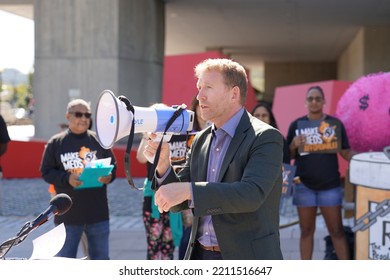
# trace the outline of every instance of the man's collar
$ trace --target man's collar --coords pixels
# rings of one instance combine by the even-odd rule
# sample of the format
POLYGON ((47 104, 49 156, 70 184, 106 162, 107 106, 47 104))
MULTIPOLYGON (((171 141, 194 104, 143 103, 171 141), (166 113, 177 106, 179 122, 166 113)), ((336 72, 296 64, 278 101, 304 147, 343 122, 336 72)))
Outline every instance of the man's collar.
POLYGON ((242 108, 234 114, 222 127, 218 128, 217 129, 214 123, 212 126, 211 131, 213 136, 215 136, 216 130, 219 129, 223 130, 224 132, 228 134, 232 137, 234 136, 236 129, 245 110, 244 107, 240 107, 242 108))

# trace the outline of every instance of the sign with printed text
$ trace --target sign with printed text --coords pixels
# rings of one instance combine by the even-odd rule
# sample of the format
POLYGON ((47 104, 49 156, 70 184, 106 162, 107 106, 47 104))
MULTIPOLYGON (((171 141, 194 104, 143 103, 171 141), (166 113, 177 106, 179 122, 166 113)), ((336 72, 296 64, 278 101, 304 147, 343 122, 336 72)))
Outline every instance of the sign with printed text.
POLYGON ((304 134, 306 137, 306 143, 299 146, 298 151, 300 154, 309 153, 338 153, 341 149, 341 132, 340 123, 335 120, 320 120, 316 121, 298 121, 298 131, 299 135, 304 134))
MULTIPOLYGON (((368 247, 368 258, 374 260, 390 260, 390 219, 389 215, 383 215, 385 216, 378 215, 374 224, 369 227, 369 241, 367 245, 368 247)), ((375 213, 379 207, 379 204, 375 202, 370 202, 370 212, 375 213)))

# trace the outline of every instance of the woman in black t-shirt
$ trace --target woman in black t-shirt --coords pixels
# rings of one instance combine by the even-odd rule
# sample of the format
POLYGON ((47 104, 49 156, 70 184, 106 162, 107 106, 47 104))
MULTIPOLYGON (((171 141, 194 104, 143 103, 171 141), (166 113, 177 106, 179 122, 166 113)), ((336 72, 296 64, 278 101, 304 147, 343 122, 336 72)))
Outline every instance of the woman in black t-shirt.
MULTIPOLYGON (((350 259, 349 250, 346 239, 342 222, 342 214, 341 209, 343 197, 343 191, 340 178, 337 153, 298 153, 298 148, 303 146, 309 141, 314 140, 315 137, 307 138, 307 135, 300 133, 299 124, 307 122, 318 122, 322 124, 335 124, 335 127, 339 127, 339 134, 333 136, 341 138, 341 147, 339 147, 339 154, 345 159, 349 161, 352 156, 345 129, 341 121, 323 113, 323 107, 325 103, 325 96, 321 87, 316 86, 308 89, 306 96, 306 106, 308 110, 308 115, 299 118, 291 123, 288 131, 287 142, 289 146, 291 159, 296 159, 294 163, 297 167, 296 174, 301 182, 296 184, 293 196, 293 204, 297 206, 301 233, 300 242, 300 247, 301 259, 311 259, 312 257, 317 208, 320 208, 336 251, 336 254, 339 259, 350 259)), ((321 131, 321 127, 317 131, 321 131)), ((324 132, 323 136, 327 136, 324 132)))

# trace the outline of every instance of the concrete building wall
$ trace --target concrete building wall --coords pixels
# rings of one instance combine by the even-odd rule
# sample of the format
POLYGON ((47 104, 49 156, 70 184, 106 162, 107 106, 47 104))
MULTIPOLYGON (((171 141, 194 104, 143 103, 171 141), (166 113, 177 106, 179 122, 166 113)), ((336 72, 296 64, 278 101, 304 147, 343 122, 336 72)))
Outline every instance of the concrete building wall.
POLYGON ((390 71, 390 26, 377 26, 373 27, 365 27, 364 50, 364 62, 365 66, 364 73, 367 74, 379 72, 386 72, 390 71))
POLYGON ((148 106, 157 102, 161 102, 162 94, 162 79, 164 55, 165 29, 165 14, 163 1, 149 0, 145 1, 133 0, 120 0, 119 15, 118 59, 118 77, 119 81, 118 86, 118 94, 127 96, 134 105, 141 106, 148 106))
POLYGON ((66 1, 56 0, 37 0, 34 4, 35 38, 35 53, 34 94, 36 101, 36 114, 35 133, 36 138, 47 139, 59 130, 58 124, 65 121, 64 116, 67 103, 73 98, 82 98, 91 102, 93 113, 99 96, 104 89, 110 89, 117 95, 125 95, 136 105, 145 105, 160 101, 161 95, 163 59, 164 55, 164 5, 162 1, 146 0, 142 1, 132 0, 70 0, 66 1))
POLYGON ((265 91, 264 100, 271 103, 273 100, 275 89, 276 87, 304 83, 319 81, 332 80, 336 79, 337 75, 336 62, 291 62, 286 63, 280 62, 275 63, 266 61, 264 69, 265 91))
POLYGON ((348 80, 353 81, 364 75, 380 72, 386 72, 390 71, 390 26, 377 26, 373 27, 365 27, 360 30, 353 39, 346 49, 340 56, 338 63, 338 80, 348 80))
POLYGON ((338 64, 338 80, 352 81, 363 75, 364 71, 364 34, 365 32, 363 27, 359 31, 350 43, 344 52, 341 54, 337 64, 338 64))
POLYGON ((272 103, 275 87, 310 82, 332 80, 353 81, 364 75, 382 71, 386 72, 390 71, 390 26, 375 26, 373 27, 365 27, 359 30, 345 50, 335 62, 323 62, 305 63, 301 62, 291 63, 265 63, 264 79, 265 81, 265 100, 272 103))

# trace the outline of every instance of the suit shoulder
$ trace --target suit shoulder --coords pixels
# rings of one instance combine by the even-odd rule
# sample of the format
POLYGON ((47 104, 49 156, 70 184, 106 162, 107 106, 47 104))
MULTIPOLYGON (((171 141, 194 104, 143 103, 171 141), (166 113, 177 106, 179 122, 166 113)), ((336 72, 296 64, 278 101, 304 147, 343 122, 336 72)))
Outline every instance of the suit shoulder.
POLYGON ((280 141, 282 141, 283 137, 280 131, 276 128, 262 121, 257 119, 258 118, 253 118, 252 122, 251 122, 254 133, 254 134, 258 136, 263 135, 267 135, 277 138, 275 139, 280 139, 280 141))
POLYGON ((274 130, 278 132, 280 131, 276 128, 254 117, 252 117, 251 120, 251 124, 255 131, 259 131, 274 130))

